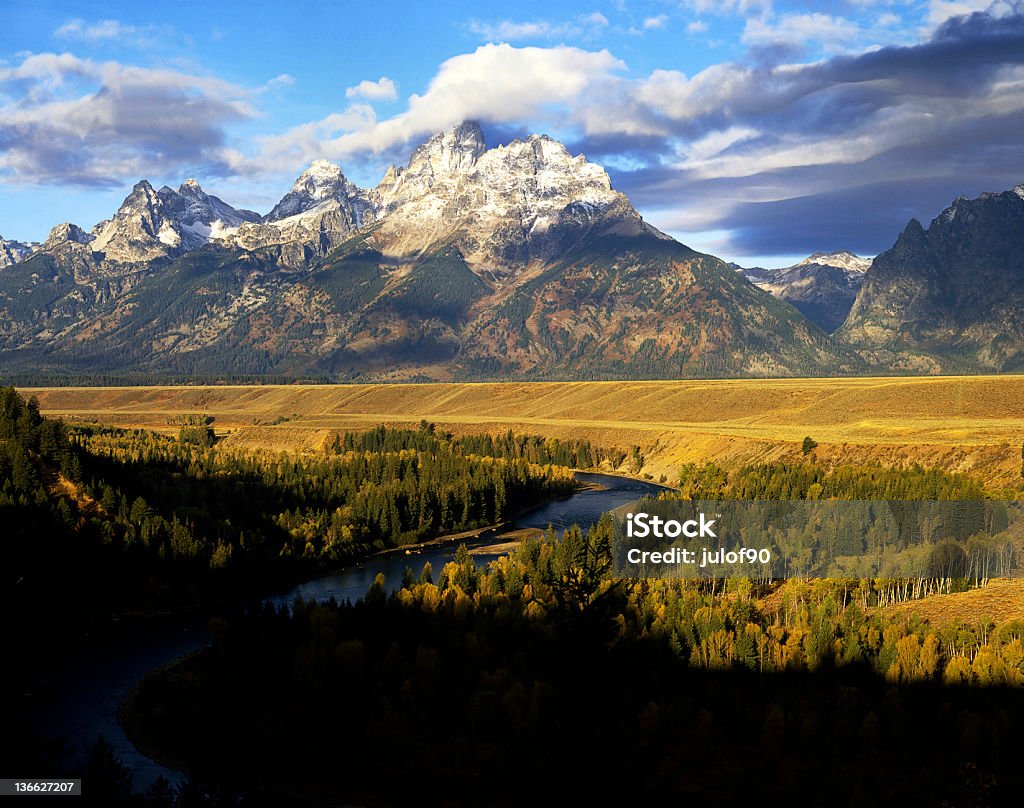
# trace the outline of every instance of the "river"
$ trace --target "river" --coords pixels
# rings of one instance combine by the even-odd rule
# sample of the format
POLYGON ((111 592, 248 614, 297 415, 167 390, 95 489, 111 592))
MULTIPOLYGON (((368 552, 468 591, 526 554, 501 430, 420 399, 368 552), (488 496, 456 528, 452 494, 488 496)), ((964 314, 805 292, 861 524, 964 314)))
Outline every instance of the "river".
MULTIPOLYGON (((135 789, 143 789, 161 776, 175 784, 184 777, 180 772, 164 767, 142 754, 129 740, 118 721, 118 708, 133 686, 151 670, 204 647, 207 641, 206 618, 143 628, 121 634, 117 639, 90 646, 69 663, 52 682, 40 683, 48 705, 37 713, 37 730, 45 739, 65 738, 70 759, 75 759, 86 746, 102 735, 132 775, 135 789)), ((575 523, 587 528, 605 512, 664 489, 657 485, 623 477, 577 472, 577 480, 595 486, 524 513, 496 531, 492 531, 465 543, 471 549, 496 544, 504 532, 527 528, 546 529, 550 524, 557 532, 575 523)), ((431 563, 436 581, 445 563, 452 560, 457 544, 427 546, 416 551, 377 556, 266 596, 263 601, 288 605, 300 597, 305 600, 357 600, 366 592, 378 573, 383 572, 388 590, 399 588, 405 568, 410 566, 417 576, 425 563, 431 563)), ((483 565, 496 556, 476 555, 475 562, 483 565)))

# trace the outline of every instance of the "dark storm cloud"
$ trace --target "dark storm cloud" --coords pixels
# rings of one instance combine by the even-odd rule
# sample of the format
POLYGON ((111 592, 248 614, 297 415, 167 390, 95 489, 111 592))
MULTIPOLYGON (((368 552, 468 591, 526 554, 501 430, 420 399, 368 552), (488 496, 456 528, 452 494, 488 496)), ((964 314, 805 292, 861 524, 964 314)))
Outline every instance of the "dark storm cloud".
POLYGON ((661 116, 667 135, 661 139, 601 136, 580 142, 581 151, 632 153, 644 168, 612 171, 614 185, 625 193, 661 227, 682 232, 731 230, 731 247, 738 254, 789 254, 842 247, 872 254, 888 247, 912 215, 927 223, 957 195, 1010 188, 1024 177, 1024 16, 1018 12, 997 18, 984 12, 950 19, 923 44, 882 49, 808 65, 764 66, 719 65, 689 79, 678 74, 653 75, 641 92, 661 116))
POLYGON ((965 188, 961 181, 947 178, 928 178, 915 183, 882 182, 767 203, 741 203, 735 210, 738 227, 733 232, 732 244, 739 254, 810 254, 816 251, 847 250, 870 257, 890 248, 910 220, 915 218, 925 226, 959 195, 975 196, 992 186, 974 182, 965 188))

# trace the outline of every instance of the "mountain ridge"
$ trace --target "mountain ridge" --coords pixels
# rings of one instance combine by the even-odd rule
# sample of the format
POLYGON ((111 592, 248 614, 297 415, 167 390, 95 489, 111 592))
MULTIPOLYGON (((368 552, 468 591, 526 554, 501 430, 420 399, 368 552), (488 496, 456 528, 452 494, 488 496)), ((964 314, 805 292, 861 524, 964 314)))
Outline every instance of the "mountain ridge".
POLYGON ((1024 183, 1004 192, 985 192, 973 200, 961 196, 930 222, 926 230, 917 219, 911 219, 892 247, 875 258, 848 318, 836 334, 868 363, 892 366, 898 370, 950 373, 972 368, 994 373, 1024 369, 1024 183))

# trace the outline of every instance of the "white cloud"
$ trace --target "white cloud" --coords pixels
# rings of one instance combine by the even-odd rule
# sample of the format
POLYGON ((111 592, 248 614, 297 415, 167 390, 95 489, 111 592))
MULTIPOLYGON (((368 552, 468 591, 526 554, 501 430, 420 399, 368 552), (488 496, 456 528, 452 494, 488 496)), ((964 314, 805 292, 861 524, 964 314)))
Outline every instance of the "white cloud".
POLYGON ((295 78, 289 74, 283 73, 269 80, 265 86, 266 89, 281 89, 287 87, 294 86, 296 82, 295 78))
POLYGON ((984 11, 991 6, 999 7, 999 3, 994 3, 990 0, 930 0, 928 7, 928 13, 927 20, 928 24, 934 27, 939 25, 952 17, 968 14, 977 11, 984 11))
POLYGON ((397 96, 397 85, 393 80, 387 77, 382 77, 375 82, 364 80, 357 85, 346 89, 346 98, 363 98, 369 100, 395 100, 397 96))
POLYGON ((706 32, 708 29, 708 24, 705 22, 697 20, 689 23, 686 27, 687 33, 694 34, 706 32))
POLYGON ((733 126, 723 130, 714 131, 701 138, 691 141, 684 146, 682 150, 685 156, 683 166, 690 167, 701 164, 723 153, 732 146, 758 137, 760 133, 757 129, 746 126, 733 126))
POLYGON ((585 123, 587 109, 607 113, 608 88, 623 81, 616 74, 626 66, 605 50, 593 52, 567 46, 545 48, 490 44, 444 61, 424 93, 411 95, 405 112, 379 122, 369 107, 351 108, 345 112, 264 140, 264 152, 256 161, 268 165, 284 156, 297 166, 319 157, 343 160, 358 154, 380 154, 396 148, 405 148, 410 142, 444 129, 460 121, 470 119, 519 125, 526 121, 542 119, 564 123, 585 123), (600 98, 590 97, 599 90, 600 98))
POLYGON ((149 69, 112 62, 96 62, 66 54, 29 54, 16 66, 0 69, 0 86, 6 86, 10 100, 0 108, 0 177, 17 182, 58 182, 83 185, 117 184, 163 170, 189 167, 197 173, 229 173, 234 157, 226 142, 225 125, 256 116, 251 100, 255 93, 217 78, 193 75, 168 69, 149 69))
POLYGON ((557 22, 549 20, 519 21, 505 20, 496 23, 473 20, 468 24, 468 30, 490 42, 513 42, 527 40, 566 40, 593 36, 610 25, 606 16, 596 11, 589 14, 580 16, 570 21, 557 22))
POLYGON ((106 19, 95 21, 87 21, 81 18, 74 18, 65 22, 53 32, 53 37, 81 42, 91 46, 113 43, 142 47, 152 44, 161 33, 165 36, 169 35, 169 29, 161 29, 156 26, 138 26, 124 23, 114 19, 106 19))
POLYGON ((733 15, 743 16, 764 15, 771 13, 773 7, 772 0, 684 0, 683 5, 698 14, 733 15))
POLYGON ((656 16, 646 18, 643 22, 643 28, 649 30, 664 28, 667 23, 669 18, 664 13, 656 16))
POLYGON ((858 25, 842 17, 835 17, 821 13, 799 14, 792 13, 783 15, 769 22, 763 19, 748 19, 742 35, 743 44, 760 46, 783 45, 802 45, 810 40, 828 46, 848 47, 854 45, 860 30, 858 25))
POLYGON ((93 41, 121 38, 136 34, 137 29, 133 26, 126 25, 116 20, 109 19, 92 23, 88 23, 79 17, 68 21, 53 32, 55 37, 93 41))

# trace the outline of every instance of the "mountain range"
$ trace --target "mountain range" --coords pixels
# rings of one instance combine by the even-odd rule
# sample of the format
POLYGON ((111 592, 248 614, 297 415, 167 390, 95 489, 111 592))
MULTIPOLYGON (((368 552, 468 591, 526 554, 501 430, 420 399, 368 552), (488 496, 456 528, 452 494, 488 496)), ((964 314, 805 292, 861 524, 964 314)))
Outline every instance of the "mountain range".
MULTIPOLYGON (((949 295, 926 293, 930 277, 941 271, 943 283, 965 284, 972 273, 926 263, 947 247, 938 233, 925 249, 911 229, 871 264, 848 253, 817 254, 786 270, 743 270, 683 245, 646 223, 601 168, 542 134, 488 149, 479 126, 468 121, 431 137, 413 152, 406 166, 392 166, 374 189, 359 188, 332 163, 316 160, 266 216, 233 207, 189 180, 176 189, 138 182, 113 216, 87 231, 69 222, 56 226, 42 245, 0 240, 0 371, 7 375, 229 378, 268 377, 381 380, 663 378, 856 374, 884 370, 1006 369, 1015 352, 989 334, 1011 325, 1012 305, 1005 304, 1005 323, 976 329, 968 341, 949 342, 954 321, 941 310, 949 295)), ((978 204, 976 219, 1003 239, 986 253, 989 272, 1017 271, 1007 259, 1024 232, 1016 211, 994 208, 988 197, 1021 199, 1013 193, 959 201, 962 225, 978 204)), ((961 240, 959 261, 967 260, 974 242, 961 240)), ((1014 284, 993 287, 1016 295, 1014 284)))
POLYGON ((790 303, 825 332, 832 333, 843 324, 858 294, 871 261, 846 251, 828 253, 818 252, 792 266, 774 269, 736 267, 751 283, 781 299, 790 303))

